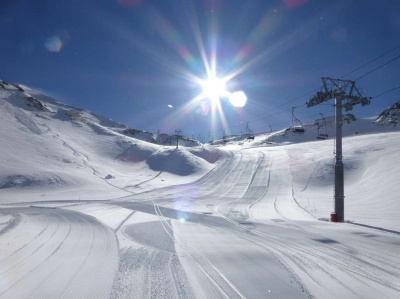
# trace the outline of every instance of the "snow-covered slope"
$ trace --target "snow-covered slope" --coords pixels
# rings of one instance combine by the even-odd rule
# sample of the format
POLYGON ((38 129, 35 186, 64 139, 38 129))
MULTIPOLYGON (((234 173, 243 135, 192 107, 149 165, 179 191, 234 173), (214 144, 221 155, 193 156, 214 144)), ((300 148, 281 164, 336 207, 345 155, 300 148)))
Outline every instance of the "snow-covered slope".
MULTIPOLYGON (((2 167, 0 174, 0 195, 2 200, 22 200, 28 195, 37 199, 45 199, 56 194, 58 199, 79 199, 83 193, 86 199, 101 199, 125 195, 131 192, 135 193, 172 184, 190 182, 211 170, 227 149, 239 149, 305 143, 306 147, 318 148, 323 144, 331 144, 329 152, 333 152, 334 126, 334 117, 331 116, 304 124, 304 133, 299 133, 290 128, 266 134, 260 134, 249 140, 244 136, 233 136, 214 142, 214 146, 203 147, 196 141, 180 140, 180 149, 176 150, 171 136, 164 134, 159 135, 128 127, 111 120, 84 110, 66 105, 54 99, 20 84, 10 84, 1 80, 0 93, 0 116, 2 120, 0 156, 2 167), (219 145, 226 145, 223 151, 219 150, 219 145), (164 144, 158 146, 156 142, 164 144), (321 140, 321 136, 327 140, 321 140)), ((351 114, 344 115, 343 135, 348 137, 374 133, 397 131, 398 102, 377 117, 360 119, 351 114)), ((375 138, 369 135, 368 139, 375 138)))
POLYGON ((8 84, 3 81, 0 90, 0 111, 1 125, 0 134, 2 142, 0 148, 1 169, 0 174, 0 201, 41 199, 46 200, 55 196, 59 199, 78 199, 84 194, 85 199, 101 199, 115 197, 154 188, 150 181, 157 176, 157 187, 164 184, 171 184, 172 179, 182 183, 191 181, 211 170, 216 162, 214 158, 207 159, 208 156, 215 156, 216 149, 209 149, 209 155, 198 155, 198 151, 195 147, 187 149, 183 148, 176 150, 174 146, 162 146, 154 143, 154 134, 129 128, 105 117, 94 114, 84 110, 66 105, 25 86, 8 84))
MULTIPOLYGON (((331 140, 335 139, 335 120, 334 116, 330 116, 323 119, 318 119, 303 125, 303 133, 291 127, 266 134, 260 134, 255 137, 254 141, 249 141, 245 143, 246 147, 278 145, 304 142, 317 141, 329 139, 331 140)), ((393 121, 390 121, 385 118, 382 113, 380 117, 358 118, 352 114, 345 114, 343 117, 343 124, 342 131, 343 137, 347 137, 365 134, 391 132, 395 132, 400 130, 393 121)), ((393 119, 397 112, 391 112, 390 115, 393 119)))
MULTIPOLYGON (((398 230, 400 223, 398 216, 400 209, 400 201, 398 200, 400 172, 400 166, 397 162, 400 157, 400 132, 385 133, 361 135, 343 138, 343 157, 345 181, 345 218, 351 221, 394 230, 398 230)), ((290 166, 293 184, 293 193, 299 205, 316 218, 328 218, 330 213, 334 211, 334 141, 329 139, 324 141, 294 144, 284 147, 290 157, 290 166)))
POLYGON ((377 119, 359 119, 348 116, 344 128, 343 150, 345 170, 345 219, 352 222, 338 224, 318 220, 328 218, 333 208, 333 118, 326 118, 327 140, 316 139, 320 120, 304 125, 305 133, 299 134, 290 129, 255 136, 254 140, 235 135, 209 146, 181 147, 154 144, 161 136, 126 127, 106 118, 58 102, 24 86, 1 83, 0 90, 0 249, 0 298, 15 298, 223 298, 399 298, 400 263, 398 250, 400 218, 399 183, 400 133, 395 125, 382 119, 390 114, 384 113, 377 119))

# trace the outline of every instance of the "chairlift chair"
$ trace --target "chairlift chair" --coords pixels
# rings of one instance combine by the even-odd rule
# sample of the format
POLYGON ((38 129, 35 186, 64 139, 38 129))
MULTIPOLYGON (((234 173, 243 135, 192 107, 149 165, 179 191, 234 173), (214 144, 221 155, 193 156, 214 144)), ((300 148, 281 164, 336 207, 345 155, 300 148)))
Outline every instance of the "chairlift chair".
POLYGON ((295 126, 297 127, 292 127, 292 131, 295 133, 304 133, 305 131, 303 127, 301 127, 295 126))
POLYGON ((317 139, 324 140, 328 139, 328 134, 325 134, 319 133, 317 137, 317 139))
POLYGON ((292 132, 295 133, 299 133, 301 134, 305 132, 304 128, 301 122, 298 118, 295 117, 294 112, 295 107, 292 107, 292 132))
POLYGON ((322 126, 320 123, 318 126, 318 134, 317 139, 324 140, 328 139, 328 132, 327 128, 326 121, 322 113, 320 113, 322 117, 323 122, 322 126), (325 129, 322 134, 321 131, 322 128, 326 128, 325 129))
POLYGON ((254 140, 255 138, 255 136, 252 130, 248 129, 248 133, 247 138, 249 140, 254 140))
POLYGON ((248 124, 250 123, 248 122, 247 121, 246 128, 246 135, 248 140, 254 140, 255 137, 253 131, 249 128, 248 124))

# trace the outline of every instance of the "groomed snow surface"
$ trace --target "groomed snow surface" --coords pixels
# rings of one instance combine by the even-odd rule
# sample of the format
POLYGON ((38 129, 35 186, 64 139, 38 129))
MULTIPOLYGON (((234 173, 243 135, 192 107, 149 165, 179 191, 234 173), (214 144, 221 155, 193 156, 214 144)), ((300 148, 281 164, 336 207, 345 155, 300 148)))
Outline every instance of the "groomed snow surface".
POLYGON ((252 140, 232 138, 223 147, 219 141, 213 146, 174 147, 147 142, 158 139, 147 132, 136 131, 126 134, 128 128, 108 119, 58 102, 24 86, 24 92, 8 84, 0 91, 0 164, 0 298, 400 298, 400 150, 400 133, 393 122, 376 124, 372 119, 351 119, 343 125, 343 149, 345 169, 345 223, 332 223, 327 221, 333 209, 333 181, 334 147, 332 118, 325 123, 329 136, 328 140, 317 140, 318 122, 306 124, 304 135, 285 130, 257 136, 252 140))

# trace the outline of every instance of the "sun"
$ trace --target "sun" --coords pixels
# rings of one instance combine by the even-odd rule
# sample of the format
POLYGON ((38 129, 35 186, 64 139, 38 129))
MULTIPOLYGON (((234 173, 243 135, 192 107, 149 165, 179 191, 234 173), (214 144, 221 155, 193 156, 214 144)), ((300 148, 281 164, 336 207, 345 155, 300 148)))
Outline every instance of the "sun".
POLYGON ((217 76, 212 75, 207 78, 207 79, 202 81, 200 85, 201 85, 202 89, 202 95, 209 98, 213 100, 227 95, 228 93, 226 89, 225 82, 225 80, 217 77, 217 76))

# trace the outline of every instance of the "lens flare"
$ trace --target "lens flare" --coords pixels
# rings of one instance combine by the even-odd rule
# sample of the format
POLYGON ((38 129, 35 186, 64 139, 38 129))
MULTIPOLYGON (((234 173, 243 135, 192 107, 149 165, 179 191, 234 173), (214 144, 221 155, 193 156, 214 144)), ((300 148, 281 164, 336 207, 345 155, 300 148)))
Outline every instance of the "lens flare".
POLYGON ((60 52, 62 47, 62 42, 60 38, 56 36, 53 36, 49 38, 45 41, 45 47, 46 47, 48 51, 53 52, 60 52))
POLYGON ((46 39, 44 45, 47 50, 51 52, 55 52, 57 53, 61 51, 63 47, 67 44, 70 39, 70 35, 68 31, 64 30, 60 30, 62 31, 57 31, 56 34, 46 39))
POLYGON ((283 1, 286 6, 286 7, 291 8, 295 8, 305 4, 309 1, 307 0, 285 0, 283 1))
POLYGON ((206 116, 209 114, 210 110, 210 106, 207 101, 203 101, 201 102, 200 102, 196 110, 195 110, 197 114, 201 115, 206 116))
POLYGON ((247 101, 247 97, 245 93, 242 91, 236 91, 238 92, 231 93, 229 97, 229 100, 231 104, 235 107, 243 107, 245 106, 247 101))
POLYGON ((140 5, 142 2, 142 0, 117 0, 118 3, 123 6, 131 7, 140 5))

